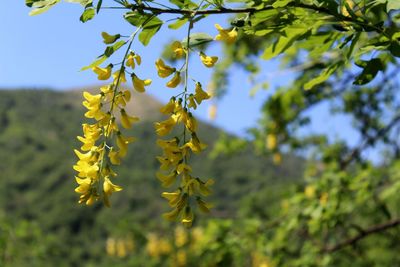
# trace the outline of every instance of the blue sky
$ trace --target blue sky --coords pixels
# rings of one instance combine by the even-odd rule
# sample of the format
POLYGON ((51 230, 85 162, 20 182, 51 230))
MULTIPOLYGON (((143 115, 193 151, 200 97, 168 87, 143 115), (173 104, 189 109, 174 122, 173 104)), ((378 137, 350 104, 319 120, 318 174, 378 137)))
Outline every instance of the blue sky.
MULTIPOLYGON (((0 45, 0 87, 5 88, 25 87, 52 88, 59 90, 88 86, 98 84, 96 76, 90 71, 79 72, 80 67, 88 64, 104 51, 104 46, 100 33, 103 31, 128 35, 135 29, 123 20, 121 10, 104 10, 93 20, 84 24, 78 20, 83 8, 79 4, 61 3, 44 14, 32 17, 28 16, 30 10, 24 5, 24 1, 6 0, 7 4, 0 11, 1 22, 0 27, 1 40, 0 45)), ((253 99, 249 97, 249 90, 251 86, 246 77, 238 68, 232 71, 230 92, 227 97, 219 103, 218 114, 215 124, 224 128, 230 132, 243 135, 246 129, 254 124, 258 117, 261 105, 268 92, 261 92, 253 99)), ((143 63, 137 72, 144 78, 152 77, 153 83, 147 92, 164 102, 168 100, 171 95, 176 94, 177 90, 166 89, 164 85, 166 81, 157 77, 154 63, 161 53, 163 46, 168 44, 173 39, 181 40, 185 33, 185 29, 177 31, 160 31, 147 48, 136 42, 134 48, 142 57, 143 63)), ((211 71, 200 64, 194 55, 191 64, 191 75, 206 85, 209 81, 211 71)), ((210 18, 207 22, 196 25, 195 32, 207 31, 213 34, 218 33, 213 26, 216 18, 210 18)), ((207 120, 207 104, 196 113, 202 119, 207 120)), ((211 48, 209 53, 218 53, 219 48, 217 43, 211 48)), ((114 61, 120 61, 117 57, 122 55, 116 54, 114 61)), ((226 21, 220 21, 222 25, 228 25, 226 21)))
MULTIPOLYGON (((38 88, 52 88, 60 90, 89 86, 99 84, 94 74, 90 71, 79 71, 81 67, 88 64, 104 51, 101 35, 101 31, 129 35, 135 29, 122 19, 123 12, 116 10, 104 10, 95 19, 84 24, 78 20, 83 8, 79 4, 61 3, 44 14, 32 17, 28 16, 30 10, 24 5, 24 1, 2 0, 7 2, 0 10, 0 34, 1 38, 0 47, 0 88, 17 88, 21 87, 38 88)), ((232 133, 244 136, 248 127, 254 126, 259 116, 262 103, 271 91, 259 91, 254 99, 249 96, 251 86, 246 75, 239 69, 234 68, 231 72, 229 93, 218 105, 218 115, 216 120, 212 123, 232 133)), ((181 40, 185 33, 185 29, 177 31, 160 31, 147 47, 143 47, 138 41, 132 48, 142 56, 143 62, 137 73, 142 78, 152 78, 153 82, 147 92, 165 103, 173 95, 179 91, 165 88, 165 80, 157 77, 154 63, 161 53, 163 47, 173 40, 181 40)), ((348 119, 341 117, 336 118, 329 114, 327 107, 321 107, 313 114, 313 123, 307 131, 314 132, 328 132, 333 139, 337 136, 345 137, 352 144, 357 144, 357 136, 350 128, 348 119)), ((193 56, 191 63, 190 75, 206 85, 209 81, 211 70, 206 68, 193 56)), ((228 26, 226 18, 209 17, 203 22, 196 25, 194 32, 207 32, 213 35, 218 33, 213 26, 215 22, 228 26)), ((271 90, 293 78, 289 75, 268 75, 271 90)), ((262 63, 264 73, 275 73, 278 69, 276 61, 262 63)), ((197 116, 207 121, 207 104, 197 111, 197 116)), ((218 55, 220 47, 216 43, 206 52, 211 55, 218 55)), ((114 60, 118 62, 121 56, 117 54, 114 60)))

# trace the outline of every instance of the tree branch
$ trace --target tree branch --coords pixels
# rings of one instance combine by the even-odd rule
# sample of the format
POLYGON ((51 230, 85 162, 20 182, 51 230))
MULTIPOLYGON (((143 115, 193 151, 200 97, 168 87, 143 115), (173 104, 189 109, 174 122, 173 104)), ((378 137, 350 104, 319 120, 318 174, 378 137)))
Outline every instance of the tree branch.
POLYGON ((356 243, 360 240, 372 234, 382 232, 386 230, 397 226, 400 225, 400 219, 396 219, 381 224, 375 225, 369 228, 362 231, 357 235, 353 237, 343 241, 333 246, 324 248, 321 252, 327 252, 329 253, 337 251, 345 247, 350 245, 354 245, 356 243))
MULTIPOLYGON (((150 6, 141 5, 133 4, 129 4, 122 7, 116 7, 124 9, 124 8, 129 9, 133 11, 149 11, 155 14, 177 14, 186 15, 190 16, 194 14, 199 15, 226 14, 255 13, 262 11, 277 9, 271 5, 267 5, 262 8, 229 8, 221 7, 217 9, 212 9, 200 10, 196 11, 188 9, 168 8, 161 8, 150 6)), ((341 13, 334 12, 327 8, 310 5, 302 3, 297 3, 293 2, 286 5, 286 7, 308 9, 320 13, 326 14, 335 17, 339 21, 346 22, 350 22, 358 25, 368 32, 372 29, 378 32, 383 33, 383 29, 378 28, 365 20, 364 21, 356 20, 351 17, 342 15, 341 13)))
POLYGON ((374 142, 385 135, 387 133, 396 125, 400 122, 400 115, 396 115, 391 122, 379 131, 378 132, 375 136, 366 138, 363 143, 359 146, 355 148, 349 153, 347 157, 340 161, 340 167, 343 171, 356 157, 358 157, 363 150, 364 149, 369 146, 371 142, 374 142))

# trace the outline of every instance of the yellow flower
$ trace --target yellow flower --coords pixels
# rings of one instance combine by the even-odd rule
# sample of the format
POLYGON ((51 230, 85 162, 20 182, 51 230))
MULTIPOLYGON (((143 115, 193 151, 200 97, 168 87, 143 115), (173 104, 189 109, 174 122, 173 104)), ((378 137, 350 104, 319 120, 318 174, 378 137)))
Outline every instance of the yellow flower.
POLYGON ((319 202, 320 200, 320 205, 323 206, 325 206, 328 202, 329 194, 327 192, 323 192, 320 197, 319 202))
POLYGON ((121 37, 121 35, 120 34, 112 35, 111 35, 106 32, 102 32, 101 34, 103 38, 103 42, 106 44, 111 44, 115 42, 115 41, 121 37))
POLYGON ((188 206, 187 206, 184 211, 181 222, 185 227, 190 228, 192 225, 194 219, 194 215, 190 207, 188 206))
POLYGON ((171 117, 172 118, 177 122, 186 122, 188 119, 188 115, 189 117, 187 110, 180 107, 178 110, 176 107, 175 111, 175 115, 174 113, 171 117))
POLYGON ((194 153, 198 153, 205 149, 208 146, 205 144, 201 143, 196 134, 194 133, 193 132, 191 140, 184 145, 183 147, 187 147, 191 149, 194 153))
POLYGON ((200 52, 200 58, 202 62, 205 66, 209 68, 215 66, 213 65, 217 62, 218 58, 217 56, 208 56, 202 52, 200 52))
POLYGON ((124 128, 129 129, 132 127, 132 123, 139 121, 139 119, 138 117, 130 116, 126 113, 125 109, 121 109, 121 123, 124 128))
POLYGON ((273 156, 273 160, 274 164, 279 165, 281 164, 282 160, 282 156, 281 154, 277 152, 278 153, 274 153, 273 156))
POLYGON ((267 147, 269 150, 273 150, 277 148, 277 136, 274 134, 268 134, 267 137, 267 147))
POLYGON ((210 95, 202 89, 201 83, 197 82, 195 88, 195 93, 194 97, 197 103, 200 105, 203 100, 206 100, 210 98, 210 95))
POLYGON ((128 80, 126 80, 125 71, 123 67, 122 72, 120 71, 122 70, 117 70, 113 75, 114 83, 117 84, 117 82, 120 83, 124 83, 128 80))
POLYGON ((188 243, 188 232, 181 226, 179 226, 175 228, 175 245, 178 247, 183 247, 184 245, 188 243))
POLYGON ((215 104, 211 104, 213 105, 209 106, 208 111, 208 116, 211 120, 215 120, 217 115, 217 106, 215 104))
POLYGON ((309 185, 305 187, 304 192, 305 196, 308 198, 313 198, 315 196, 316 190, 315 186, 311 185, 309 185))
POLYGON ((198 179, 199 181, 199 191, 203 196, 207 196, 212 193, 210 187, 214 184, 214 180, 212 179, 208 179, 205 183, 198 179))
POLYGON ((137 54, 133 52, 130 52, 130 53, 127 58, 126 62, 126 66, 131 67, 133 70, 135 67, 135 59, 136 61, 136 62, 139 66, 141 63, 141 57, 137 54))
POLYGON ((174 112, 175 108, 175 98, 173 98, 175 97, 171 98, 169 102, 164 106, 160 109, 160 112, 163 114, 167 115, 174 112))
POLYGON ((156 142, 158 146, 164 149, 164 150, 169 149, 176 148, 178 143, 178 139, 176 138, 172 138, 174 139, 166 140, 158 139, 156 142))
POLYGON ((91 149, 95 144, 95 140, 89 138, 85 138, 80 136, 77 136, 77 139, 83 143, 82 147, 81 145, 81 150, 83 151, 87 151, 91 149))
POLYGON ((161 196, 168 200, 169 204, 171 207, 175 207, 181 198, 181 192, 182 191, 178 190, 174 192, 163 192, 161 196))
POLYGON ((161 59, 157 59, 157 61, 155 63, 159 77, 164 78, 168 77, 169 76, 176 71, 176 69, 169 66, 165 64, 163 60, 161 59))
POLYGON ((157 135, 162 136, 164 136, 170 133, 173 128, 176 124, 176 120, 172 117, 170 117, 170 118, 166 120, 161 122, 157 122, 154 124, 157 135))
POLYGON ((174 41, 171 46, 171 47, 174 53, 175 57, 176 58, 180 58, 184 56, 185 52, 184 48, 182 46, 181 42, 177 41, 174 41))
MULTIPOLYGON (((86 182, 81 182, 77 188, 75 188, 75 192, 82 194, 86 194, 87 193, 91 190, 91 186, 90 183, 85 181, 86 182)), ((83 180, 82 178, 81 180, 83 180)))
POLYGON ((72 168, 78 172, 78 176, 83 177, 87 177, 95 179, 97 179, 98 175, 99 167, 97 163, 93 164, 91 164, 85 161, 78 161, 72 168))
POLYGON ((83 153, 76 149, 74 149, 75 154, 76 154, 79 159, 79 160, 91 162, 89 161, 95 161, 97 158, 96 153, 93 152, 93 150, 89 151, 85 153, 83 153))
POLYGON ((115 149, 112 147, 109 152, 108 155, 109 158, 111 163, 115 165, 119 165, 121 164, 121 160, 118 152, 113 150, 115 149))
POLYGON ((83 124, 83 128, 84 136, 86 137, 77 136, 78 140, 82 142, 83 144, 81 148, 82 151, 88 151, 92 149, 94 147, 95 143, 100 136, 101 132, 101 130, 96 123, 93 125, 83 124))
POLYGON ((176 208, 175 209, 169 212, 163 214, 163 218, 167 220, 172 221, 176 220, 180 212, 180 210, 176 208))
POLYGON ((97 66, 93 67, 92 70, 98 75, 98 79, 101 80, 108 80, 111 76, 112 69, 113 65, 111 64, 110 64, 105 68, 101 68, 97 66))
POLYGON ((178 174, 184 173, 185 171, 185 173, 192 172, 192 168, 188 165, 182 162, 183 163, 181 163, 177 166, 177 170, 176 170, 178 174))
POLYGON ((104 180, 103 186, 103 190, 105 194, 110 195, 115 192, 121 191, 122 189, 123 188, 119 186, 114 184, 110 181, 108 177, 105 177, 104 180))
POLYGON ((224 29, 218 24, 215 24, 215 26, 219 33, 215 38, 215 40, 218 40, 226 42, 227 44, 231 44, 236 41, 237 37, 237 31, 234 27, 232 30, 224 29))
POLYGON ((86 205, 90 205, 94 204, 94 202, 98 200, 99 197, 98 196, 96 192, 92 190, 86 194, 80 196, 79 203, 84 203, 84 201, 86 205))
POLYGON ((193 117, 191 113, 189 113, 188 117, 184 122, 184 123, 188 130, 189 129, 192 133, 195 132, 196 132, 197 128, 197 122, 195 118, 193 117))
POLYGON ((122 190, 122 187, 119 186, 114 184, 110 181, 108 177, 105 177, 104 180, 103 185, 104 199, 103 199, 106 206, 109 207, 110 207, 109 197, 110 197, 112 193, 117 192, 122 190))
POLYGON ((85 113, 84 116, 87 118, 93 118, 98 121, 99 121, 106 117, 106 115, 101 109, 101 105, 96 106, 98 107, 94 107, 85 113))
POLYGON ((209 213, 210 211, 211 205, 202 200, 200 197, 197 197, 196 200, 198 206, 201 211, 205 213, 209 213))
POLYGON ((100 105, 101 101, 101 99, 102 95, 100 94, 93 95, 88 92, 84 91, 83 94, 83 95, 86 100, 82 102, 84 106, 89 109, 97 106, 100 105))
POLYGON ((105 99, 107 99, 111 100, 114 94, 114 86, 110 85, 105 85, 107 86, 102 86, 100 89, 105 99))
POLYGON ((161 165, 160 168, 161 170, 165 170, 165 171, 169 170, 172 165, 171 161, 168 159, 170 158, 158 156, 156 157, 158 161, 159 161, 161 165))
POLYGON ((197 107, 197 103, 196 105, 195 99, 193 94, 190 94, 188 98, 189 104, 188 103, 188 108, 192 108, 196 109, 197 107))
POLYGON ((127 90, 123 92, 119 92, 115 97, 114 102, 115 103, 120 106, 125 107, 127 103, 130 100, 131 96, 131 92, 130 94, 129 90, 127 90))
POLYGON ((119 153, 120 157, 125 157, 127 153, 127 148, 128 144, 134 142, 135 140, 135 138, 131 137, 125 137, 119 132, 118 131, 117 138, 117 142, 116 142, 119 149, 119 153))
POLYGON ((151 79, 147 79, 143 80, 139 78, 134 74, 132 74, 132 81, 134 89, 139 92, 145 92, 145 86, 149 86, 152 82, 152 80, 151 79))
POLYGON ((180 72, 178 71, 176 71, 173 78, 166 84, 167 87, 174 88, 178 86, 180 84, 181 80, 180 72))
POLYGON ((93 140, 97 140, 100 136, 101 132, 101 130, 97 124, 90 125, 88 124, 82 124, 83 132, 85 137, 93 140))
POLYGON ((176 256, 176 261, 177 265, 175 266, 180 267, 187 266, 187 252, 184 250, 178 250, 176 256))
POLYGON ((178 174, 175 171, 167 175, 161 173, 157 173, 156 175, 158 179, 162 182, 162 186, 164 187, 168 187, 172 185, 175 181, 178 174))
POLYGON ((108 137, 114 132, 118 132, 119 131, 118 127, 118 123, 117 125, 115 117, 111 117, 111 116, 107 118, 108 119, 103 121, 106 121, 106 124, 104 124, 104 128, 105 130, 104 134, 107 138, 108 137))

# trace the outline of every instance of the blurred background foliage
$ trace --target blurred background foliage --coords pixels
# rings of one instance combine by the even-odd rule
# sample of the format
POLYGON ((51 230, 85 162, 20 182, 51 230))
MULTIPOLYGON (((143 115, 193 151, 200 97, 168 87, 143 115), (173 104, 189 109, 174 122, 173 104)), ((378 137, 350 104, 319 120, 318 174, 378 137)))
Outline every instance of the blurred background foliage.
MULTIPOLYGON (((214 209, 210 215, 202 216, 202 220, 197 222, 194 229, 187 231, 163 220, 161 215, 167 208, 160 195, 163 190, 153 173, 159 166, 155 157, 159 151, 155 144, 156 137, 153 133, 153 121, 156 108, 162 105, 148 96, 134 95, 137 102, 128 108, 141 115, 142 122, 130 132, 141 140, 133 145, 125 163, 118 170, 120 183, 124 185, 124 193, 116 195, 111 209, 105 208, 101 203, 91 208, 77 206, 77 194, 73 191, 74 185, 72 165, 75 160, 73 149, 79 142, 72 137, 80 133, 81 115, 84 110, 80 105, 81 91, 58 92, 49 90, 2 90, 0 94, 0 143, 2 148, 0 152, 0 168, 2 172, 0 183, 0 255, 0 266, 175 266, 177 256, 184 266, 192 266, 201 259, 204 267, 217 263, 244 261, 254 251, 241 240, 251 243, 252 235, 247 236, 247 232, 256 234, 261 226, 259 220, 272 219, 279 208, 278 196, 288 193, 299 182, 304 162, 300 157, 287 156, 288 160, 281 166, 274 165, 268 157, 258 157, 250 147, 235 154, 198 158, 193 167, 207 177, 219 177, 213 192, 214 209), (176 235, 184 235, 185 241, 175 241, 176 235), (194 243, 188 240, 197 239, 196 246, 202 250, 193 250, 194 243)), ((222 131, 203 123, 200 128, 210 150, 222 131)))

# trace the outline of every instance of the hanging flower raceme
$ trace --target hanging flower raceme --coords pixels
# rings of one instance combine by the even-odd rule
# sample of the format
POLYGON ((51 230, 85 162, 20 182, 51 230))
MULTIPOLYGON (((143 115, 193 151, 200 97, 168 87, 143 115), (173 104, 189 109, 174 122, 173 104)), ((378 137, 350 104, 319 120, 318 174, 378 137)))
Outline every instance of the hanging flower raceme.
MULTIPOLYGON (((165 137, 165 139, 158 139, 157 144, 162 150, 162 155, 157 157, 160 164, 160 171, 156 174, 164 188, 175 188, 174 192, 165 192, 161 195, 168 201, 171 211, 164 214, 164 218, 171 220, 179 220, 184 226, 190 227, 195 219, 193 203, 196 203, 199 211, 208 212, 212 206, 202 199, 211 193, 211 186, 214 180, 210 179, 205 181, 195 176, 189 162, 192 155, 202 152, 207 146, 200 141, 197 132, 197 121, 191 111, 195 109, 205 100, 210 98, 210 95, 203 90, 201 84, 197 82, 193 93, 189 93, 187 85, 188 79, 186 69, 185 74, 185 87, 184 91, 176 96, 172 97, 168 103, 160 109, 161 113, 169 116, 165 120, 154 123, 156 134, 160 137, 165 137)), ((165 64, 163 60, 159 59, 156 63, 157 70, 160 77, 165 78, 175 73, 172 79, 167 83, 167 87, 174 88, 180 84, 181 80, 181 73, 174 68, 165 64)), ((208 57, 201 53, 201 60, 206 66, 211 67, 215 64, 217 57, 208 57)), ((172 46, 174 54, 178 50, 185 54, 186 51, 179 42, 175 42, 172 46)))
MULTIPOLYGON (((94 203, 98 200, 102 200, 106 206, 110 206, 110 198, 113 193, 123 190, 121 186, 114 184, 114 180, 117 174, 112 169, 113 166, 121 164, 121 160, 127 155, 128 144, 133 142, 135 138, 125 136, 122 132, 119 125, 126 129, 130 129, 139 118, 128 114, 125 107, 131 98, 131 94, 129 90, 121 89, 120 85, 126 82, 125 73, 125 67, 123 63, 120 68, 112 74, 113 80, 111 84, 106 86, 101 87, 100 92, 95 94, 86 91, 82 94, 84 98, 83 105, 87 110, 85 113, 85 117, 92 120, 91 124, 85 123, 82 125, 83 129, 83 136, 78 136, 78 140, 82 143, 80 150, 74 150, 78 158, 77 162, 73 167, 77 174, 75 178, 78 185, 75 191, 80 194, 79 203, 90 205, 94 203)), ((113 65, 109 64, 105 69, 97 66, 93 67, 93 71, 97 74, 99 80, 105 80, 111 77, 113 65)), ((138 65, 141 61, 140 56, 132 52, 127 55, 126 61, 126 65, 133 68, 135 60, 138 65)), ((140 83, 140 90, 144 90, 144 86, 152 83, 147 80, 143 81, 137 78, 135 89, 139 91, 137 87, 140 83)), ((113 36, 103 33, 104 42, 110 42, 118 36, 113 36)))

